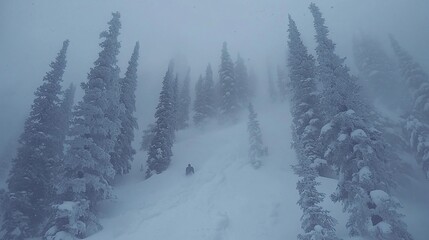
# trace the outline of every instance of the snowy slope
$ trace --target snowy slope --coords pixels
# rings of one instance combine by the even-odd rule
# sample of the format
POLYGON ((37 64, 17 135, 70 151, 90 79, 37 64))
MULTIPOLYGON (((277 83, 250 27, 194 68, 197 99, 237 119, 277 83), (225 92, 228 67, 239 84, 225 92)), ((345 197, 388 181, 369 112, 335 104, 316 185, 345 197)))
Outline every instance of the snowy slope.
MULTIPOLYGON (((301 211, 297 205, 298 195, 295 188, 297 180, 290 167, 296 161, 294 152, 290 147, 291 134, 289 110, 284 106, 278 106, 270 110, 257 109, 265 143, 269 148, 269 156, 263 166, 257 170, 253 169, 247 159, 247 140, 246 121, 227 127, 211 126, 204 130, 192 128, 179 133, 173 150, 174 155, 170 169, 143 182, 143 172, 139 172, 139 165, 146 160, 146 153, 140 152, 136 157, 134 171, 115 189, 118 197, 115 204, 106 204, 103 211, 108 213, 101 218, 104 230, 90 237, 91 240, 127 239, 176 240, 196 239, 201 240, 239 239, 254 240, 268 239, 273 240, 295 239, 300 230, 300 221, 301 211), (190 162, 195 168, 195 175, 187 177, 184 175, 185 167, 190 162)), ((345 222, 346 217, 341 211, 341 206, 333 203, 327 198, 324 204, 339 221, 337 231, 340 236, 346 237, 345 222)), ((321 191, 329 194, 334 192, 336 181, 328 179, 322 179, 321 191)), ((412 223, 428 220, 429 216, 410 210, 415 215, 406 217, 412 223)))

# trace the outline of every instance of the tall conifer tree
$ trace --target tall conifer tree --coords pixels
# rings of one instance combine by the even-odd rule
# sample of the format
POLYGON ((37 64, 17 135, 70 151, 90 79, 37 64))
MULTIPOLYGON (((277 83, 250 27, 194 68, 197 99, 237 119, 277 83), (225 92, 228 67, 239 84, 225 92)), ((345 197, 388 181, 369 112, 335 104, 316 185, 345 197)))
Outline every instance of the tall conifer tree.
POLYGON ((213 72, 210 64, 207 65, 204 81, 203 84, 204 99, 205 105, 205 111, 208 117, 211 118, 215 116, 216 114, 216 99, 215 86, 213 78, 213 72))
POLYGON ((172 155, 172 151, 171 149, 174 141, 175 127, 175 121, 176 115, 173 102, 174 102, 174 81, 175 83, 173 72, 174 71, 172 61, 169 66, 163 81, 162 89, 160 94, 159 101, 155 115, 156 121, 156 125, 154 130, 154 134, 151 145, 148 152, 146 178, 151 177, 154 173, 159 174, 166 170, 170 164, 172 155))
POLYGON ((421 166, 423 172, 426 178, 429 178, 429 114, 429 77, 419 64, 415 62, 411 56, 403 49, 395 39, 391 36, 390 38, 393 49, 399 61, 400 69, 405 80, 412 97, 413 107, 407 119, 404 129, 408 139, 409 143, 415 154, 418 162, 421 166))
POLYGON ((288 87, 287 76, 286 70, 280 66, 277 66, 277 86, 279 90, 279 96, 281 101, 285 101, 287 98, 288 87))
POLYGON ((189 126, 189 110, 191 102, 190 91, 190 69, 188 69, 181 89, 179 93, 178 100, 178 104, 177 109, 178 113, 177 126, 178 129, 183 129, 189 126))
POLYGON ((120 129, 119 113, 123 111, 123 107, 119 102, 120 95, 119 78, 119 69, 117 65, 117 56, 119 52, 120 45, 118 38, 121 26, 120 19, 120 13, 112 13, 112 18, 108 23, 109 29, 100 33, 100 38, 104 39, 100 44, 102 49, 88 75, 88 82, 80 84, 84 91, 83 100, 79 102, 75 110, 70 133, 69 148, 65 157, 62 180, 57 185, 58 191, 63 195, 63 203, 58 205, 54 225, 47 234, 52 235, 57 234, 84 238, 102 229, 96 217, 96 207, 99 202, 112 196, 111 189, 111 184, 115 175, 115 171, 110 161, 110 155, 113 151, 120 129))
POLYGON ((234 76, 234 66, 227 48, 227 44, 225 41, 223 44, 221 58, 221 63, 219 71, 220 97, 220 112, 222 120, 228 122, 233 122, 237 120, 237 116, 239 108, 237 90, 237 85, 234 76))
POLYGON ((251 163, 255 169, 260 168, 263 162, 263 157, 267 155, 268 151, 267 147, 264 147, 262 138, 262 134, 256 112, 254 110, 253 105, 249 102, 248 109, 249 114, 248 117, 248 121, 247 128, 249 136, 249 158, 251 163))
POLYGON ((248 76, 247 68, 242 57, 239 54, 235 63, 234 68, 234 74, 236 85, 238 102, 243 109, 249 103, 250 99, 249 79, 248 76))
POLYGON ((195 113, 193 117, 194 122, 196 125, 200 125, 203 121, 207 119, 207 116, 205 110, 205 105, 204 86, 204 80, 202 76, 200 75, 198 80, 195 86, 195 97, 194 104, 193 108, 195 113))
POLYGON ((63 144, 64 146, 66 137, 69 133, 71 121, 73 116, 73 111, 74 99, 76 88, 74 84, 70 84, 68 88, 64 91, 63 97, 60 108, 61 110, 61 120, 60 122, 62 126, 60 129, 62 130, 61 137, 62 146, 63 144))
POLYGON ((137 85, 137 72, 139 52, 139 43, 137 42, 135 46, 124 78, 120 79, 121 94, 120 95, 120 102, 125 108, 120 117, 121 123, 121 131, 117 139, 114 151, 111 155, 111 162, 117 174, 121 175, 129 172, 131 168, 131 163, 136 152, 132 147, 132 143, 134 139, 134 130, 138 128, 137 119, 133 115, 136 109, 135 104, 135 92, 137 85))
POLYGON ((344 64, 344 59, 340 59, 334 52, 336 46, 328 37, 328 28, 324 25, 325 21, 318 7, 313 3, 310 8, 314 18, 314 25, 316 30, 317 52, 319 65, 317 71, 318 76, 324 85, 324 89, 322 97, 322 108, 325 113, 326 124, 322 127, 320 140, 323 144, 324 158, 338 169, 339 181, 336 193, 332 195, 332 200, 341 202, 350 216, 346 225, 351 236, 358 236, 368 239, 413 239, 407 231, 406 226, 401 220, 401 215, 396 211, 400 204, 388 195, 396 183, 392 180, 392 169, 390 165, 391 160, 399 158, 392 152, 388 151, 388 147, 380 133, 373 125, 371 121, 369 111, 360 95, 360 91, 355 78, 349 74, 349 70, 344 64), (378 201, 380 195, 383 195, 383 201, 378 201))
POLYGON ((315 79, 315 60, 308 52, 301 39, 300 34, 293 19, 289 16, 289 42, 288 40, 289 52, 288 65, 290 69, 290 74, 292 93, 293 138, 293 146, 296 150, 299 162, 294 168, 295 172, 300 178, 297 184, 297 189, 300 196, 298 203, 303 211, 301 219, 304 232, 297 237, 302 240, 320 239, 333 240, 337 239, 335 232, 335 228, 336 220, 331 217, 328 211, 324 210, 320 205, 324 198, 324 194, 318 192, 316 186, 321 185, 316 180, 320 171, 327 162, 321 158, 321 147, 318 143, 318 138, 321 126, 321 121, 320 106, 315 79))
POLYGON ((363 77, 363 82, 369 90, 373 98, 391 109, 396 110, 398 109, 405 113, 410 107, 410 95, 403 91, 407 85, 400 80, 400 76, 395 63, 387 54, 382 47, 381 43, 374 39, 367 36, 361 36, 359 37, 355 37, 353 43, 354 61, 359 71, 361 79, 363 77))
POLYGON ((50 65, 51 69, 45 76, 42 85, 35 91, 35 98, 31 107, 30 115, 27 119, 24 126, 24 132, 20 137, 19 141, 20 145, 10 173, 9 179, 7 180, 9 193, 9 205, 7 210, 4 215, 4 219, 2 229, 4 232, 2 239, 19 240, 40 235, 39 228, 46 219, 49 206, 54 195, 52 183, 57 170, 56 167, 62 155, 63 147, 62 143, 61 106, 61 84, 66 64, 66 52, 69 44, 69 40, 66 40, 56 58, 50 65))

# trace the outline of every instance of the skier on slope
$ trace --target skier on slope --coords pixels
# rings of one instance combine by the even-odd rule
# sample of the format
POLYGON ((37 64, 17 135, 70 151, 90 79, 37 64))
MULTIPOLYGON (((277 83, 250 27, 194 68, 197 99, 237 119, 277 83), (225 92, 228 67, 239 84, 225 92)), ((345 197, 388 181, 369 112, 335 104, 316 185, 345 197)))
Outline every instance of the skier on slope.
POLYGON ((187 168, 186 169, 186 175, 189 175, 194 174, 194 168, 190 165, 192 164, 188 164, 187 168))

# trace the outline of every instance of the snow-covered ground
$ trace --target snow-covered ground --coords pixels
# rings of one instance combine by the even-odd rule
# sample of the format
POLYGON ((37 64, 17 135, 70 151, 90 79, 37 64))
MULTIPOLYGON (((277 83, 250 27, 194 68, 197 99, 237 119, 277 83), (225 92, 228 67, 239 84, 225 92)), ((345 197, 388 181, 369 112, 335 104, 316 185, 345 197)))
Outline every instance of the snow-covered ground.
MULTIPOLYGON (((171 165, 167 171, 144 181, 144 172, 140 172, 140 165, 146 161, 146 152, 139 152, 135 158, 133 173, 121 180, 116 190, 117 199, 115 203, 103 206, 105 214, 102 218, 103 231, 91 236, 90 240, 139 240, 143 239, 160 240, 185 240, 189 239, 208 240, 231 240, 235 239, 258 240, 264 239, 275 240, 296 239, 296 235, 301 232, 300 223, 301 211, 296 203, 298 199, 298 194, 295 188, 297 179, 290 166, 296 163, 294 150, 290 147, 291 136, 290 129, 291 120, 289 109, 285 106, 278 105, 270 109, 255 108, 259 115, 264 141, 269 150, 269 155, 261 168, 257 170, 253 169, 247 159, 248 142, 246 119, 233 126, 219 126, 213 124, 205 129, 197 129, 193 127, 178 133, 171 165), (195 167, 194 176, 185 176, 185 168, 189 162, 195 167)), ((429 198, 415 195, 405 207, 406 218, 411 232, 417 240, 425 240, 428 235, 429 213, 427 206, 429 198)), ((346 215, 341 212, 341 205, 335 204, 327 197, 323 204, 339 222, 337 228, 338 236, 348 239, 345 227, 346 215)), ((336 180, 320 179, 322 183, 320 190, 328 195, 335 190, 336 180)), ((427 183, 421 190, 429 192, 427 183)))

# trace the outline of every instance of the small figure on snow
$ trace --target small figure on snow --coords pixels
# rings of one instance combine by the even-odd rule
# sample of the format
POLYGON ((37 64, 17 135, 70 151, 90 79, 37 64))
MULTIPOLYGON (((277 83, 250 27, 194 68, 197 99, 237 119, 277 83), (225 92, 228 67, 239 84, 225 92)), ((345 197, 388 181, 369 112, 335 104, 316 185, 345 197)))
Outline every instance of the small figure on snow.
POLYGON ((187 168, 186 169, 186 175, 189 175, 194 174, 194 168, 190 165, 192 164, 188 164, 187 168))

